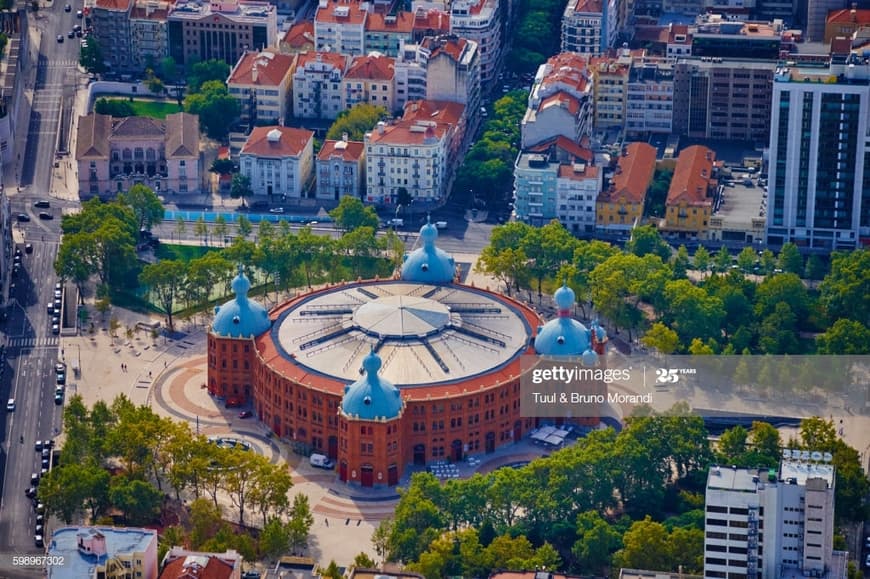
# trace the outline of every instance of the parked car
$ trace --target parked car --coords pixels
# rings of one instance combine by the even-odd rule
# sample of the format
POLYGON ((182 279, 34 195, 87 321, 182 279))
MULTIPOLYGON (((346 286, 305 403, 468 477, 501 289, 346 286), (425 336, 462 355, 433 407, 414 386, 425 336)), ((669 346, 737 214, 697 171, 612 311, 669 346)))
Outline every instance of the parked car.
POLYGON ((14 398, 10 398, 7 402, 7 410, 8 412, 12 412, 15 410, 16 406, 15 400, 14 398))
POLYGON ((28 243, 26 244, 25 245, 25 253, 29 254, 33 253, 33 248, 32 244, 28 243))
POLYGON ((52 214, 48 212, 40 212, 38 216, 39 216, 40 219, 45 220, 53 220, 54 218, 52 214))
POLYGON ((63 35, 59 34, 56 38, 58 43, 62 43, 64 42, 64 38, 63 35))
POLYGON ((67 12, 71 12, 71 8, 72 8, 70 4, 66 4, 64 8, 64 11, 67 12))
POLYGON ((248 410, 244 410, 239 413, 239 418, 242 419, 249 418, 253 415, 252 411, 248 410))
POLYGON ((17 221, 22 222, 29 222, 31 221, 30 216, 24 213, 19 213, 17 216, 17 221))
POLYGON ((35 208, 49 208, 50 206, 50 202, 46 200, 39 200, 33 203, 35 208))

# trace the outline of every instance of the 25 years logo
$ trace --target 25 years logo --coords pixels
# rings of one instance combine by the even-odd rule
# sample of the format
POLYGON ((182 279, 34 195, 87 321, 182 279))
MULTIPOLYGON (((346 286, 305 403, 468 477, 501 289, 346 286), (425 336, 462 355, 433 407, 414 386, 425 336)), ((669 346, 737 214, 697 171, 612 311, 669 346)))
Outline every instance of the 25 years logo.
POLYGON ((677 369, 673 369, 658 368, 656 371, 656 383, 661 384, 676 384, 679 380, 678 371, 677 369))

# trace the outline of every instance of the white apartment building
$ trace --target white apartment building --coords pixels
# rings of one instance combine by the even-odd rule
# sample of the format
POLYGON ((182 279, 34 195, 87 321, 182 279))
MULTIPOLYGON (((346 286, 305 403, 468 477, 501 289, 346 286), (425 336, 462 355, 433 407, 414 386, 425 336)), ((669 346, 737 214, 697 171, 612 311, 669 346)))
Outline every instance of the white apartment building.
POLYGON ((254 195, 278 196, 296 199, 303 198, 313 170, 313 150, 314 132, 303 129, 276 126, 254 127, 240 153, 239 160, 241 174, 249 178, 254 195))
POLYGON ((338 2, 326 0, 320 0, 314 18, 315 51, 332 52, 347 55, 357 55, 366 54, 365 41, 365 28, 368 15, 369 3, 350 0, 342 0, 338 2))
POLYGON ((325 140, 316 158, 317 199, 337 201, 344 196, 352 196, 362 200, 365 191, 364 176, 365 142, 349 141, 346 133, 341 140, 325 140))
POLYGON ((291 83, 295 60, 293 56, 266 50, 260 52, 245 52, 232 70, 227 82, 229 94, 240 101, 242 121, 252 123, 265 121, 280 124, 290 117, 290 105, 292 92, 291 83))
POLYGON ((521 124, 522 144, 523 149, 552 138, 558 135, 562 135, 575 142, 579 142, 583 136, 590 134, 592 129, 592 108, 593 83, 586 59, 575 53, 563 53, 550 58, 545 64, 539 67, 530 93, 528 107, 521 124))
POLYGON ((626 93, 625 132, 632 135, 650 133, 671 134, 673 125, 674 75, 672 63, 662 59, 645 59, 636 60, 629 73, 626 93))
POLYGON ((467 111, 477 111, 480 103, 481 79, 480 57, 477 42, 450 35, 449 36, 425 37, 421 43, 421 49, 427 56, 427 69, 426 100, 456 102, 466 105, 467 111))
POLYGON ((169 2, 161 0, 137 0, 131 10, 129 18, 130 30, 130 42, 132 50, 132 67, 143 70, 148 66, 157 66, 169 53, 168 29, 167 22, 170 6, 169 2))
POLYGON ((402 42, 394 63, 395 81, 395 98, 394 105, 397 110, 402 110, 407 102, 426 99, 427 83, 427 71, 428 57, 417 44, 410 44, 402 42))
POLYGON ((728 579, 739 576, 754 579, 825 577, 840 579, 845 577, 846 553, 833 551, 835 473, 828 454, 785 450, 779 469, 752 469, 733 467, 711 467, 707 480, 704 556, 704 577, 710 579, 728 579))
POLYGON ((778 68, 774 75, 770 130, 769 195, 767 214, 767 243, 776 246, 789 242, 819 251, 846 250, 867 244, 870 237, 870 67, 853 57, 853 62, 832 65, 828 68, 814 70, 778 68))
POLYGON ((579 162, 560 165, 556 182, 557 192, 557 216, 561 223, 570 231, 574 233, 594 233, 596 218, 596 200, 602 185, 602 172, 599 167, 587 162, 579 162))
POLYGON ((617 0, 569 0, 563 14, 561 30, 561 52, 574 52, 586 55, 599 55, 611 47, 616 37, 618 17, 617 0))
POLYGON ((451 6, 450 17, 450 33, 477 43, 479 53, 480 83, 482 87, 489 87, 496 80, 503 54, 502 23, 502 16, 499 9, 500 4, 499 0, 454 0, 451 6))
POLYGON ((349 61, 345 55, 332 52, 306 52, 298 55, 292 82, 293 102, 293 113, 296 118, 335 119, 344 108, 342 94, 342 80, 349 61))

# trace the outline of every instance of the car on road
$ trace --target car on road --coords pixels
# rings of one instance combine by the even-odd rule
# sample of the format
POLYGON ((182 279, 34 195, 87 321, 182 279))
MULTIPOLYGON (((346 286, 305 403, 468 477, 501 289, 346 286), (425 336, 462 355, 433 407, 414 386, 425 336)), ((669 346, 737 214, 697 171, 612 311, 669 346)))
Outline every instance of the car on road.
POLYGON ((19 213, 17 216, 17 221, 22 222, 29 222, 31 221, 30 216, 24 213, 19 213))
POLYGON ((60 320, 59 316, 55 315, 54 314, 51 321, 52 325, 59 324, 60 322, 60 320))
POLYGON ((41 535, 43 534, 44 526, 45 525, 36 525, 34 531, 36 535, 41 535))
POLYGON ((56 38, 58 43, 62 43, 64 42, 64 38, 63 35, 59 34, 56 38))
POLYGON ((40 452, 41 452, 45 443, 41 440, 37 440, 34 445, 34 447, 35 451, 40 452))
POLYGON ((56 383, 59 385, 64 385, 65 383, 65 372, 59 372, 58 374, 57 372, 56 383))
POLYGON ((54 215, 48 212, 40 212, 39 215, 38 215, 40 219, 45 220, 50 220, 54 219, 54 215))
POLYGON ((70 30, 67 34, 67 37, 71 39, 75 37, 75 32, 74 30, 70 30))
POLYGON ((61 290, 59 289, 55 289, 54 294, 55 299, 60 299, 62 296, 61 290))
POLYGON ((37 489, 34 487, 28 487, 25 491, 25 496, 26 494, 27 498, 32 498, 36 497, 37 493, 37 489))
POLYGON ((45 515, 45 507, 43 503, 38 501, 35 505, 35 509, 38 515, 45 515))
POLYGON ((34 542, 35 546, 39 548, 43 548, 44 546, 44 539, 42 535, 35 535, 34 538, 34 542))
POLYGON ((28 243, 26 244, 25 245, 25 253, 30 254, 34 253, 33 252, 33 248, 32 244, 28 243))
POLYGON ((35 524, 40 525, 44 525, 44 521, 45 521, 44 515, 37 515, 35 519, 35 524))
POLYGON ((39 483, 39 478, 40 478, 38 473, 32 473, 30 481, 32 486, 37 486, 39 483))
POLYGON ((47 458, 43 458, 41 462, 41 468, 45 469, 49 469, 49 459, 47 458))
POLYGON ((34 202, 33 206, 36 208, 40 208, 42 209, 51 207, 50 206, 50 202, 46 200, 39 200, 35 202, 34 202))
POLYGON ((56 392, 54 398, 54 403, 57 405, 62 405, 63 403, 63 393, 61 392, 56 392))
POLYGON ((64 11, 67 12, 71 12, 72 7, 71 6, 70 4, 66 4, 64 8, 64 11))
POLYGON ((269 212, 275 214, 283 214, 284 212, 284 208, 282 207, 277 207, 269 209, 269 212))
POLYGON ((253 415, 252 411, 248 410, 244 410, 239 413, 239 418, 242 419, 249 418, 253 415))
POLYGON ((53 335, 58 335, 60 330, 60 329, 58 324, 52 324, 52 328, 51 330, 53 335))
POLYGON ((79 9, 76 13, 76 17, 80 19, 84 18, 83 17, 83 12, 80 10, 79 9))
POLYGON ((14 411, 16 407, 16 403, 14 398, 10 398, 7 402, 7 411, 12 412, 14 411))
POLYGON ((47 307, 47 312, 50 316, 51 315, 54 313, 54 308, 52 304, 48 304, 47 307))
POLYGON ((59 374, 64 373, 66 369, 66 365, 63 363, 57 363, 55 367, 55 372, 59 374))
POLYGON ((77 24, 73 26, 73 31, 76 32, 81 32, 82 30, 82 29, 81 25, 77 24))

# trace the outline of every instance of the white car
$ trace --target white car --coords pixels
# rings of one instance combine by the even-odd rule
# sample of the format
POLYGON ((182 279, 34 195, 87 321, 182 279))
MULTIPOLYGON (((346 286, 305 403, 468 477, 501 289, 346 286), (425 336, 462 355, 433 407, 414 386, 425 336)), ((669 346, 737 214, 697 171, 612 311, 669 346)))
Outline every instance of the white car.
POLYGON ((15 400, 14 398, 10 398, 7 403, 7 411, 11 412, 15 410, 16 406, 15 400))
POLYGON ((275 207, 277 208, 273 208, 269 209, 269 212, 275 214, 280 214, 284 213, 284 208, 282 207, 275 207))

